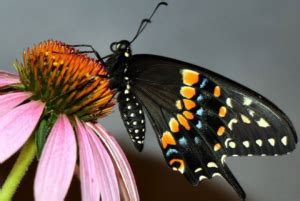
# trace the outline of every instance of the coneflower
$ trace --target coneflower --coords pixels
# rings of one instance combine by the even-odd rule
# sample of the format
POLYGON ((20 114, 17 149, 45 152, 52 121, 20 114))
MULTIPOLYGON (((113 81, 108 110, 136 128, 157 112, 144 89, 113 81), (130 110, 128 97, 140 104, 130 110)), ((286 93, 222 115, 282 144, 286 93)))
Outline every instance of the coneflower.
MULTIPOLYGON (((64 200, 74 174, 75 165, 79 165, 80 173, 82 200, 87 201, 112 201, 119 200, 123 197, 130 200, 139 200, 138 194, 133 174, 126 158, 118 144, 114 139, 96 120, 108 114, 114 104, 112 100, 114 93, 108 88, 109 81, 106 76, 107 72, 104 66, 96 60, 85 55, 78 54, 76 50, 70 46, 61 42, 49 40, 41 43, 23 53, 23 63, 16 61, 15 66, 20 76, 5 72, 0 72, 0 164, 5 161, 21 148, 20 156, 11 172, 12 176, 7 178, 14 178, 14 172, 24 172, 36 155, 39 161, 34 184, 34 195, 36 201, 57 201, 64 200)), ((15 188, 19 184, 7 187, 6 182, 0 194, 0 200, 10 200, 15 188), (5 188, 9 189, 7 194, 5 188)), ((16 182, 12 179, 13 183, 18 183, 22 176, 17 176, 16 182)))

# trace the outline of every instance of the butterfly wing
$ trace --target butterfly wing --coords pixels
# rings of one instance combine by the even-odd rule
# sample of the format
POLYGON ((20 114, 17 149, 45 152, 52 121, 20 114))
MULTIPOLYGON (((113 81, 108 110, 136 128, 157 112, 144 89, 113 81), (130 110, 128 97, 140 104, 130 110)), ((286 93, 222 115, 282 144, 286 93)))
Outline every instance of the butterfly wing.
POLYGON ((296 133, 291 123, 285 114, 267 99, 247 88, 229 79, 201 67, 168 58, 151 55, 134 55, 128 65, 128 74, 130 78, 130 87, 146 110, 157 135, 163 152, 168 164, 172 169, 184 174, 191 183, 195 185, 203 179, 221 175, 233 186, 240 196, 244 198, 244 192, 225 164, 224 160, 227 156, 276 155, 284 154, 293 150, 297 141, 296 133))

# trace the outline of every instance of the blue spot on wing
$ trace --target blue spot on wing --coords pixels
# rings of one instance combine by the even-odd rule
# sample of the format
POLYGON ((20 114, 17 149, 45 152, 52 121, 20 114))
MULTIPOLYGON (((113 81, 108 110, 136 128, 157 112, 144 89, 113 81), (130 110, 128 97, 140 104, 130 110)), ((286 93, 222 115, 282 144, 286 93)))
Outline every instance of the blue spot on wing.
POLYGON ((201 129, 202 127, 202 122, 200 121, 199 120, 196 126, 197 128, 201 129))
POLYGON ((200 94, 197 98, 197 102, 201 102, 203 100, 203 96, 200 94))
POLYGON ((178 140, 178 141, 180 145, 185 146, 187 145, 187 140, 183 137, 178 140))
POLYGON ((175 149, 169 148, 171 149, 168 149, 167 153, 166 151, 166 156, 169 157, 173 154, 177 154, 179 152, 175 149))
POLYGON ((202 116, 204 111, 202 107, 201 108, 197 110, 196 114, 199 116, 202 116))
POLYGON ((207 78, 203 78, 202 83, 201 81, 200 87, 201 89, 205 87, 208 82, 208 79, 207 78))

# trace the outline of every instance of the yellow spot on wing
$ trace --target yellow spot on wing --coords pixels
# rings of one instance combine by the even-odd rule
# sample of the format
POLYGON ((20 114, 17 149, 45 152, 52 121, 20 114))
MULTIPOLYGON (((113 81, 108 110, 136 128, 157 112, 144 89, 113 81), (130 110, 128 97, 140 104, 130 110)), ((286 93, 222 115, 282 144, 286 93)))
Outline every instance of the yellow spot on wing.
POLYGON ((169 145, 176 145, 176 142, 174 138, 170 132, 168 131, 167 131, 163 133, 161 140, 162 145, 164 149, 169 145))
POLYGON ((177 99, 176 104, 177 109, 181 110, 182 109, 182 105, 181 100, 178 100, 177 99))
POLYGON ((177 118, 179 122, 186 130, 190 130, 191 128, 188 121, 183 115, 179 114, 178 113, 177 118))
POLYGON ((216 97, 220 97, 221 95, 221 88, 218 86, 217 85, 214 89, 214 96, 216 97))
POLYGON ((178 132, 179 132, 179 125, 178 121, 174 118, 171 118, 169 122, 169 125, 170 129, 173 133, 178 132))
POLYGON ((188 99, 184 99, 183 101, 186 109, 189 110, 195 107, 196 107, 196 103, 193 101, 188 99))
POLYGON ((194 84, 198 83, 199 81, 199 73, 195 71, 184 69, 186 70, 182 70, 182 74, 183 82, 185 85, 192 86, 194 84))
POLYGON ((181 87, 180 94, 184 97, 190 99, 194 96, 195 96, 196 92, 195 88, 191 87, 181 87))
POLYGON ((242 114, 241 113, 241 118, 244 123, 249 124, 251 123, 250 119, 246 116, 242 114))

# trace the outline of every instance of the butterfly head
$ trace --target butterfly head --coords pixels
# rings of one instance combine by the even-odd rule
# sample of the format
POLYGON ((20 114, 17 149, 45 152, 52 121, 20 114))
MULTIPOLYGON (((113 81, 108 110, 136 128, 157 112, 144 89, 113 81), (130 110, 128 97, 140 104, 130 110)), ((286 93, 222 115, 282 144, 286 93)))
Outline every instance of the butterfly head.
POLYGON ((126 40, 122 40, 118 42, 113 42, 110 46, 111 51, 115 54, 119 56, 123 56, 127 57, 127 58, 131 56, 132 50, 131 52, 130 42, 126 40))

